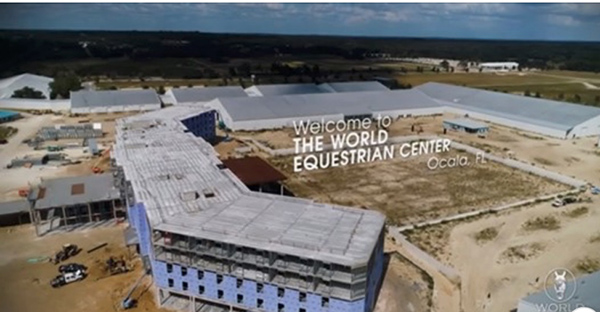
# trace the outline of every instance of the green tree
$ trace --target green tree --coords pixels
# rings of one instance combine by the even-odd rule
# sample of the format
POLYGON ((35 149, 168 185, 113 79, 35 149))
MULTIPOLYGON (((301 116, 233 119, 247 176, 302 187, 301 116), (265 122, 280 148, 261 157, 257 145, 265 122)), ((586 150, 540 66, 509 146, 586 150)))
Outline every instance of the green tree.
POLYGON ((540 98, 541 96, 540 92, 536 92, 535 95, 536 98, 540 98))
POLYGON ((243 62, 237 69, 237 73, 242 76, 247 77, 251 75, 251 67, 250 63, 246 62, 243 62))
POLYGON ((157 90, 157 93, 162 95, 165 94, 166 91, 164 86, 160 85, 157 90))
POLYGON ((574 94, 573 97, 573 102, 578 103, 582 102, 581 101, 581 96, 578 94, 574 94))
POLYGON ((525 90, 524 95, 525 96, 529 96, 527 97, 531 96, 531 94, 529 90, 525 90))
POLYGON ((24 88, 17 90, 16 89, 11 97, 14 98, 38 99, 44 99, 46 98, 42 92, 34 89, 30 87, 24 87, 24 88))
POLYGON ((50 98, 54 99, 58 97, 65 99, 70 98, 70 92, 73 91, 81 90, 82 88, 80 79, 75 74, 71 73, 62 73, 54 77, 54 81, 49 84, 51 92, 50 93, 50 98))
POLYGON ((449 66, 449 62, 447 60, 443 60, 439 65, 443 68, 447 70, 448 72, 449 66))

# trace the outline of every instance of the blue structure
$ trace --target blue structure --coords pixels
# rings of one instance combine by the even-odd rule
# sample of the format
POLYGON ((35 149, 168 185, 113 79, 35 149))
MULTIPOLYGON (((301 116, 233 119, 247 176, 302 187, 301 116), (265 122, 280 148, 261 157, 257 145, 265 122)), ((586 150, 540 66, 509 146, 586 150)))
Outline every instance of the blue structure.
POLYGON ((444 129, 459 131, 463 131, 469 133, 474 133, 480 135, 486 134, 489 130, 489 126, 487 124, 479 122, 469 119, 452 119, 450 120, 444 120, 443 125, 444 129))
POLYGON ((12 121, 20 118, 21 117, 20 113, 15 112, 11 111, 0 111, 0 123, 3 123, 12 121))
POLYGON ((210 110, 191 117, 186 118, 181 120, 181 121, 191 133, 198 137, 200 137, 209 142, 213 142, 216 137, 216 123, 215 112, 214 110, 210 110))
POLYGON ((210 137, 205 119, 214 121, 214 112, 188 115, 150 113, 117 123, 117 140, 112 153, 118 179, 127 204, 130 227, 125 234, 134 232, 144 264, 152 270, 159 306, 184 311, 346 312, 369 312, 373 310, 382 278, 384 266, 384 215, 374 211, 315 203, 309 200, 252 192, 226 168, 220 162, 205 137, 210 137))

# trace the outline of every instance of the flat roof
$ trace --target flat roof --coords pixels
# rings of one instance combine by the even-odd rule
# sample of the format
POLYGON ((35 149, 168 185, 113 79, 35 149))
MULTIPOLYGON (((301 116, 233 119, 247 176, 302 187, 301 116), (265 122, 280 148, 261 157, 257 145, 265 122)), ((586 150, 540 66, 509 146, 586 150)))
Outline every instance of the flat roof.
POLYGON ((428 96, 435 99, 443 105, 510 119, 527 123, 566 131, 590 119, 600 115, 600 108, 530 97, 516 95, 438 83, 430 82, 413 88, 421 91, 428 96))
POLYGON ((98 91, 92 90, 84 90, 71 92, 71 107, 75 108, 88 107, 122 106, 139 105, 161 105, 160 99, 155 91, 147 89, 149 90, 102 90, 98 91))
POLYGON ((170 89, 177 103, 198 102, 208 102, 213 100, 217 98, 224 98, 247 97, 248 95, 241 86, 224 86, 220 87, 211 87, 189 88, 176 88, 170 89))
POLYGON ((120 198, 120 192, 118 188, 114 186, 114 179, 111 173, 101 174, 60 178, 45 180, 34 190, 35 194, 33 195, 36 199, 34 209, 43 209, 50 208, 110 200, 116 199, 120 198))
POLYGON ((469 129, 475 129, 490 128, 487 124, 470 119, 462 118, 458 119, 447 119, 442 122, 460 126, 469 129))
POLYGON ((20 115, 20 113, 11 111, 1 110, 0 111, 0 118, 4 118, 18 116, 20 115))
MULTIPOLYGON (((575 288, 575 292, 572 298, 562 303, 574 307, 580 305, 584 305, 597 311, 600 311, 600 298, 599 294, 600 286, 600 271, 583 276, 574 280, 568 281, 566 288, 568 290, 575 288)), ((521 303, 530 306, 537 306, 543 304, 551 304, 556 303, 547 294, 545 289, 527 296, 521 300, 521 303)), ((548 290, 548 293, 553 294, 555 293, 554 288, 548 290)))
POLYGON ((222 160, 223 164, 230 170, 246 185, 252 185, 275 182, 281 181, 286 179, 285 175, 265 161, 261 157, 251 156, 253 157, 235 158, 231 158, 222 160))
POLYGON ((313 83, 303 83, 299 84, 283 84, 261 85, 256 85, 245 89, 246 93, 247 93, 251 96, 278 96, 282 95, 305 94, 312 94, 325 93, 330 92, 313 83))
POLYGON ((262 120, 266 119, 295 118, 330 115, 364 115, 379 112, 438 107, 441 111, 443 106, 419 91, 412 90, 403 90, 336 93, 311 94, 262 97, 234 98, 217 99, 216 103, 222 107, 229 115, 233 121, 262 120))
POLYGON ((331 90, 334 92, 354 92, 377 91, 389 91, 389 88, 377 81, 360 81, 354 82, 334 82, 324 83, 320 85, 320 87, 331 90))
POLYGON ((247 247, 269 250, 280 253, 350 266, 363 265, 367 263, 384 225, 385 217, 376 211, 322 204, 309 200, 252 192, 228 169, 223 166, 212 146, 201 138, 185 132, 186 128, 180 121, 180 116, 173 117, 158 111, 117 120, 116 131, 116 141, 111 154, 117 164, 122 167, 127 180, 131 182, 136 201, 143 204, 152 228, 205 239, 216 240, 247 247))

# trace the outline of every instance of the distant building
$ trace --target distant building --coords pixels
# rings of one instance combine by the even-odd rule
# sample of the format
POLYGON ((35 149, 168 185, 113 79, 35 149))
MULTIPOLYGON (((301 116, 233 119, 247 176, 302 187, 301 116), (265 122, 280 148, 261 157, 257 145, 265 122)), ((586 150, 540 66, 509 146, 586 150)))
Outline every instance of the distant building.
POLYGON ((204 103, 209 102, 217 98, 225 98, 246 97, 248 96, 242 87, 238 86, 223 86, 221 87, 216 87, 172 88, 165 93, 165 97, 169 97, 173 100, 173 104, 181 104, 204 103))
POLYGON ((488 62, 484 63, 480 63, 478 66, 481 71, 514 71, 519 69, 519 64, 515 62, 488 62))
POLYGON ((0 124, 3 123, 12 121, 20 118, 21 116, 18 112, 6 111, 0 111, 0 124))
POLYGON ((80 90, 82 91, 71 92, 71 112, 80 114, 97 113, 136 111, 144 111, 157 110, 161 108, 162 104, 158 95, 154 90, 106 90, 100 91, 80 90))
POLYGON ((20 75, 7 78, 0 80, 0 99, 11 98, 14 93, 14 91, 22 89, 25 87, 29 87, 37 91, 42 92, 44 96, 48 99, 50 98, 50 90, 49 83, 53 81, 53 78, 41 76, 26 73, 20 75))
POLYGON ((482 135, 486 134, 489 130, 489 126, 487 124, 468 119, 453 119, 449 120, 444 120, 443 125, 444 129, 458 131, 460 131, 482 135))

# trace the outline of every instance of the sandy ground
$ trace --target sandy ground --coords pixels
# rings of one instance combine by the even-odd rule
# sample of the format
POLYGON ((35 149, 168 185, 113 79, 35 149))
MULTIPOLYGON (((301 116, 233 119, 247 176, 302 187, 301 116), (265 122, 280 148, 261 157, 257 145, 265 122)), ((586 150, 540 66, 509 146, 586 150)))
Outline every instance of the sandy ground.
POLYGON ((428 311, 432 294, 432 283, 428 276, 418 268, 397 254, 387 254, 386 257, 387 266, 383 281, 374 312, 413 312, 428 311))
MULTIPOLYGON (((130 254, 123 242, 123 226, 112 226, 65 234, 57 234, 42 238, 37 238, 31 226, 18 226, 20 227, 0 228, 0 275, 3 279, 3 285, 11 285, 0 289, 0 302, 2 302, 2 311, 21 311, 25 312, 48 311, 96 311, 100 312, 117 311, 122 299, 142 273, 142 266, 139 258, 132 258, 129 263, 134 266, 134 271, 109 277, 104 270, 104 264, 109 256, 124 257, 128 260, 130 254), (28 263, 28 259, 52 255, 66 243, 76 244, 84 250, 66 263, 77 262, 89 267, 89 275, 86 279, 55 289, 50 286, 50 280, 58 275, 57 266, 48 262, 28 263), (88 255, 87 250, 103 242, 108 242, 107 246, 88 255)), ((136 311, 162 311, 155 307, 153 296, 155 292, 147 290, 151 279, 147 277, 143 284, 134 291, 134 297, 139 299, 139 305, 136 311)))
POLYGON ((430 170, 427 166, 427 162, 431 155, 406 158, 398 157, 390 160, 314 171, 304 171, 294 174, 290 165, 292 161, 290 157, 269 159, 289 177, 284 184, 297 196, 311 198, 321 202, 327 202, 350 206, 374 209, 384 212, 390 221, 399 225, 405 225, 493 206, 497 206, 540 195, 551 194, 568 189, 568 187, 534 175, 530 175, 494 162, 476 164, 474 155, 452 151, 435 155, 440 158, 467 157, 471 166, 430 170))
POLYGON ((600 243, 590 242, 600 232, 600 206, 597 202, 587 206, 591 209, 587 214, 575 218, 565 215, 562 211, 576 209, 577 205, 560 209, 553 208, 548 203, 495 217, 489 217, 476 222, 458 225, 451 233, 448 251, 451 255, 451 264, 461 272, 463 305, 465 312, 476 311, 504 312, 515 308, 520 298, 527 294, 541 290, 545 276, 551 269, 563 267, 568 268, 577 275, 583 274, 582 269, 578 267, 579 261, 587 258, 600 260, 600 243), (553 215, 560 221, 560 230, 547 230, 527 231, 523 229, 523 223, 534 218, 553 215), (487 227, 496 227, 500 230, 496 238, 486 243, 479 243, 473 238, 476 233, 487 227), (512 259, 505 259, 511 255, 509 248, 537 246, 537 250, 525 252, 516 257, 512 254, 512 259), (491 298, 487 299, 487 294, 491 294, 491 298))

